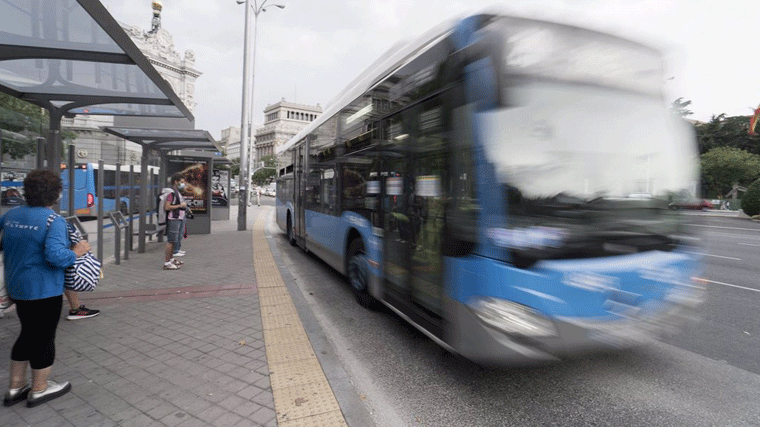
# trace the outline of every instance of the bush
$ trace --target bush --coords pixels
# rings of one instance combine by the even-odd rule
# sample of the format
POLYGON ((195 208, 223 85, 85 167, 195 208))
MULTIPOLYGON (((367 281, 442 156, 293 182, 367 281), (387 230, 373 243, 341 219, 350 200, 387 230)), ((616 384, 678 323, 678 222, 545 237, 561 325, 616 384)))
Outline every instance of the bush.
POLYGON ((741 201, 741 205, 744 213, 752 217, 753 216, 760 214, 760 178, 751 184, 747 189, 741 201))

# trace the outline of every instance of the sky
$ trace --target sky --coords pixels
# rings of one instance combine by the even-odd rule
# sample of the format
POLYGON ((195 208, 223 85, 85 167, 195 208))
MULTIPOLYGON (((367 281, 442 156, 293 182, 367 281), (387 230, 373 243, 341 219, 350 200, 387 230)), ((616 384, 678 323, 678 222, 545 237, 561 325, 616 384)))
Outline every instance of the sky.
MULTIPOLYGON (((664 81, 666 103, 680 97, 691 101, 692 119, 705 121, 718 114, 747 115, 760 103, 760 62, 755 55, 760 3, 740 0, 513 0, 502 2, 489 0, 268 0, 266 5, 283 4, 284 10, 274 7, 258 15, 254 77, 253 123, 263 123, 265 107, 281 100, 323 107, 352 80, 398 41, 415 37, 443 21, 463 17, 493 6, 522 15, 578 25, 620 35, 650 44, 662 50, 666 61, 664 81)), ((206 129, 218 140, 222 129, 241 124, 244 20, 245 7, 234 0, 163 0, 162 27, 172 34, 176 52, 195 51, 197 70, 204 74, 196 80, 195 105, 196 128, 206 129)), ((118 22, 150 29, 152 14, 151 0, 101 0, 118 22)))

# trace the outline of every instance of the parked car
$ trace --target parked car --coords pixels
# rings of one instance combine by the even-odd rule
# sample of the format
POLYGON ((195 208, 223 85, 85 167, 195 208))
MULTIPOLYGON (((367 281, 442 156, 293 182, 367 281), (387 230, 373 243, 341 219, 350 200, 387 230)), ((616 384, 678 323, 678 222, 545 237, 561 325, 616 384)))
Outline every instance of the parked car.
POLYGON ((0 197, 1 202, 0 203, 3 206, 17 206, 25 204, 25 199, 21 195, 19 190, 15 188, 11 188, 3 191, 0 197))
POLYGON ((674 210, 681 209, 697 210, 712 209, 714 208, 713 204, 710 201, 702 199, 693 199, 695 200, 677 201, 673 202, 669 204, 669 208, 674 210))

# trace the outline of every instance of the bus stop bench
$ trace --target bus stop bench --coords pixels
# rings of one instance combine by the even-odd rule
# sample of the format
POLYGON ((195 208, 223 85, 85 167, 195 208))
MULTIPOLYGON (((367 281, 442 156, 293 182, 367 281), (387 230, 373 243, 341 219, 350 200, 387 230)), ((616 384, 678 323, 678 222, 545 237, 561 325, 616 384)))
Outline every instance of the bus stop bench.
MULTIPOLYGON (((158 240, 159 242, 163 241, 163 237, 165 233, 166 225, 151 224, 145 224, 145 233, 151 241, 153 236, 158 236, 158 240)), ((139 236, 139 229, 135 229, 136 230, 132 233, 139 236)))

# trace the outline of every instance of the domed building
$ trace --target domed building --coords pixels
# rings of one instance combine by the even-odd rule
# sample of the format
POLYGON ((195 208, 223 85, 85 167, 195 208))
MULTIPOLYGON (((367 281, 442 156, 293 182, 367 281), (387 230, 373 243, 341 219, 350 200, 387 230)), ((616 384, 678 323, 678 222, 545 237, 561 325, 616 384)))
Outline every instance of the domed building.
MULTIPOLYGON (((146 31, 137 26, 119 23, 123 29, 161 75, 170 85, 189 110, 193 111, 196 104, 194 100, 195 80, 203 74, 195 68, 195 52, 187 49, 181 56, 175 48, 171 33, 161 26, 161 12, 164 6, 160 0, 156 0, 151 3, 153 12, 150 30, 146 31)), ((141 146, 100 131, 101 127, 114 126, 114 116, 79 115, 71 119, 63 118, 62 123, 62 130, 73 132, 77 134, 75 141, 77 163, 96 162, 101 159, 107 164, 114 164, 118 162, 124 165, 140 164, 141 146)), ((63 141, 67 146, 69 141, 63 141)))

